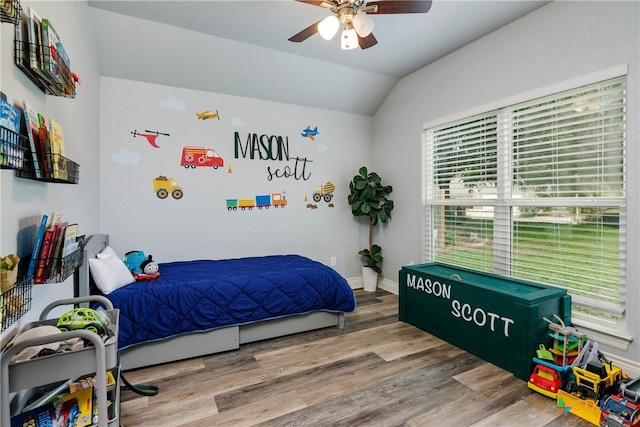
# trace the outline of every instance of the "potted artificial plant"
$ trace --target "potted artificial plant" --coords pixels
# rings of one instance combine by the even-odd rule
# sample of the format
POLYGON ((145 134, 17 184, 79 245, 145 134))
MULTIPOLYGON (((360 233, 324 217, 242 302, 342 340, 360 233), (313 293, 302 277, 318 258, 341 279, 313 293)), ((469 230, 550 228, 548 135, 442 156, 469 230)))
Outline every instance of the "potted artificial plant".
POLYGON ((374 172, 369 172, 366 167, 361 167, 358 174, 353 178, 349 185, 350 192, 348 196, 348 202, 351 207, 353 216, 363 216, 368 218, 369 230, 369 246, 359 252, 366 264, 362 266, 363 287, 365 291, 375 291, 377 284, 377 279, 382 270, 380 265, 383 259, 381 246, 373 244, 373 228, 380 222, 384 223, 391 218, 391 212, 394 207, 393 201, 388 199, 388 195, 392 192, 392 186, 382 184, 380 176, 374 172))

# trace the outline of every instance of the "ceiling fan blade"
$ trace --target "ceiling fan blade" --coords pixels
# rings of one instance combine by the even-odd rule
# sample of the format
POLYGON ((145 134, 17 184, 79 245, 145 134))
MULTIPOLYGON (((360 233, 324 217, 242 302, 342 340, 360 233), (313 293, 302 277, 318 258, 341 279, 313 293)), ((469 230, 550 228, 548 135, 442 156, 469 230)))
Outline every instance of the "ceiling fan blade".
POLYGON ((394 14, 417 13, 425 13, 429 11, 432 4, 431 0, 416 1, 412 0, 386 0, 384 1, 375 1, 367 2, 364 11, 368 14, 394 14), (377 6, 372 11, 368 8, 372 6, 377 6))
POLYGON ((337 4, 335 0, 296 0, 296 1, 316 6, 324 7, 328 8, 337 7, 337 4))
POLYGON ((320 20, 291 37, 288 40, 292 42, 301 42, 312 36, 318 32, 318 25, 321 20, 320 20))
POLYGON ((377 44, 378 42, 376 38, 374 37, 373 33, 370 33, 369 35, 365 37, 360 37, 358 34, 358 41, 359 45, 363 50, 371 47, 377 44))

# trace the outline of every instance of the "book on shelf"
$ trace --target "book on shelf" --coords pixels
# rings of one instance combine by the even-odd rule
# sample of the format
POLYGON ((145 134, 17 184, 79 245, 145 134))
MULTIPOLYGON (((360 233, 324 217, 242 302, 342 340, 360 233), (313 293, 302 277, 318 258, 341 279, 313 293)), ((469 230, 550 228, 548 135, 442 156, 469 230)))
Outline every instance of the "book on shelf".
MULTIPOLYGON (((84 389, 91 387, 97 387, 97 380, 95 376, 88 376, 90 377, 81 378, 73 381, 69 383, 69 389, 72 393, 79 390, 84 389)), ((112 371, 106 371, 106 387, 109 387, 115 385, 115 379, 114 375, 112 371)))
POLYGON ((60 223, 63 222, 64 216, 64 212, 62 211, 53 211, 51 215, 50 224, 48 225, 55 225, 60 223))
POLYGON ((47 122, 50 145, 52 165, 52 176, 54 179, 67 180, 68 176, 66 165, 65 148, 64 143, 63 128, 58 122, 53 119, 49 119, 47 122))
POLYGON ((20 142, 19 136, 22 111, 7 100, 4 94, 0 91, 0 125, 4 128, 1 132, 0 139, 0 166, 22 167, 23 153, 20 142))
POLYGON ((73 393, 66 394, 51 402, 11 417, 11 427, 40 427, 63 426, 83 427, 92 425, 93 415, 93 387, 81 389, 73 393))
POLYGON ((53 244, 53 238, 54 230, 50 228, 45 231, 41 247, 39 258, 36 267, 34 275, 34 284, 42 284, 46 282, 45 278, 45 274, 46 266, 48 262, 51 253, 51 249, 53 244))
POLYGON ((61 224, 63 223, 64 213, 60 211, 55 211, 50 214, 42 215, 39 227, 36 232, 36 238, 34 244, 30 261, 28 266, 27 275, 35 278, 37 271, 41 265, 41 261, 46 260, 47 258, 47 252, 53 250, 47 246, 53 243, 52 241, 56 232, 56 225, 58 228, 58 233, 62 232, 61 224))
POLYGON ((42 242, 39 257, 34 275, 34 284, 41 284, 46 283, 52 259, 52 252, 55 244, 56 234, 60 232, 63 216, 63 212, 53 212, 47 225, 42 242))
POLYGON ((20 133, 20 125, 21 121, 22 111, 7 100, 5 94, 0 91, 0 125, 16 133, 20 133))
POLYGON ((68 225, 68 222, 63 222, 55 226, 57 230, 55 232, 53 248, 50 258, 51 262, 47 276, 47 280, 50 281, 56 279, 59 268, 60 268, 62 256, 62 249, 63 245, 66 226, 68 225))
POLYGON ((49 133, 47 129, 46 119, 40 114, 38 114, 39 137, 40 145, 41 157, 43 165, 42 166, 43 174, 45 178, 52 178, 53 174, 52 169, 53 168, 51 150, 51 145, 49 137, 49 133))
POLYGON ((44 277, 45 282, 56 278, 58 269, 60 264, 60 260, 62 244, 64 237, 64 231, 69 222, 63 222, 54 225, 53 235, 50 252, 45 264, 44 277))
POLYGON ((28 19, 26 14, 22 8, 19 11, 20 15, 16 23, 15 32, 16 50, 15 48, 16 63, 22 67, 29 67, 29 63, 28 26, 28 19))
POLYGON ((50 389, 46 389, 40 393, 38 393, 30 398, 22 408, 17 410, 19 412, 26 412, 57 400, 61 396, 67 394, 71 383, 72 383, 78 379, 74 376, 50 389))
POLYGON ((42 46, 41 42, 42 38, 42 20, 35 10, 31 7, 29 7, 29 14, 27 18, 28 22, 29 67, 34 70, 42 70, 43 59, 42 54, 42 46))
POLYGON ((65 229, 64 239, 62 253, 62 258, 64 258, 76 251, 79 247, 79 243, 77 242, 77 238, 78 224, 69 224, 65 229))
POLYGON ((29 140, 33 161, 34 171, 36 178, 42 178, 41 164, 39 160, 40 154, 39 148, 40 144, 39 139, 39 130, 38 117, 36 112, 26 100, 23 101, 25 122, 26 122, 27 135, 29 140))
POLYGON ((28 267, 27 276, 33 276, 35 272, 37 262, 38 262, 40 251, 47 226, 49 218, 49 215, 43 215, 41 219, 40 225, 37 231, 31 258, 28 267))
POLYGON ((66 86, 72 81, 70 74, 70 61, 59 36, 51 23, 48 19, 42 18, 42 31, 44 55, 44 69, 47 74, 55 79, 64 89, 65 93, 70 89, 66 86))
POLYGON ((75 81, 71 73, 71 68, 70 59, 62 43, 58 42, 56 45, 56 52, 58 64, 58 72, 57 76, 59 80, 62 85, 65 94, 73 94, 75 87, 75 81))
POLYGON ((42 33, 43 65, 43 70, 51 77, 59 80, 59 71, 57 63, 57 44, 61 42, 58 34, 48 19, 44 18, 42 20, 42 33))

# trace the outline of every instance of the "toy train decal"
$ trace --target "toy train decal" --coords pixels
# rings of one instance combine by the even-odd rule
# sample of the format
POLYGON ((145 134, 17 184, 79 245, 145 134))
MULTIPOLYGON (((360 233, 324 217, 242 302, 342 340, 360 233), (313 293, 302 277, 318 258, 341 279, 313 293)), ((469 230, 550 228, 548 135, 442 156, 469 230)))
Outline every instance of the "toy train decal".
POLYGON ((226 199, 227 210, 231 211, 242 210, 251 210, 254 208, 263 209, 267 209, 271 206, 277 208, 281 207, 284 208, 287 204, 286 196, 282 193, 273 193, 270 195, 257 195, 252 199, 226 199))

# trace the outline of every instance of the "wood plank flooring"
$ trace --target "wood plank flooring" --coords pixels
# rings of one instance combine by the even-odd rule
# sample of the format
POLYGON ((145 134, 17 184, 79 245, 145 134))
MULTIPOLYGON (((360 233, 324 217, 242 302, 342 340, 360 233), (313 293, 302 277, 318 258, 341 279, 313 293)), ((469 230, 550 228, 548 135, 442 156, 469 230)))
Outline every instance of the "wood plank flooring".
POLYGON ((160 393, 153 397, 144 397, 125 390, 122 395, 120 424, 125 427, 152 426, 189 426, 193 427, 228 426, 410 426, 463 427, 467 426, 586 427, 593 424, 555 407, 554 401, 528 389, 526 382, 501 369, 410 325, 398 321, 398 296, 380 290, 370 294, 356 289, 357 309, 346 316, 346 328, 330 328, 244 345, 238 350, 126 372, 125 376, 132 384, 153 384, 160 387, 160 393))

